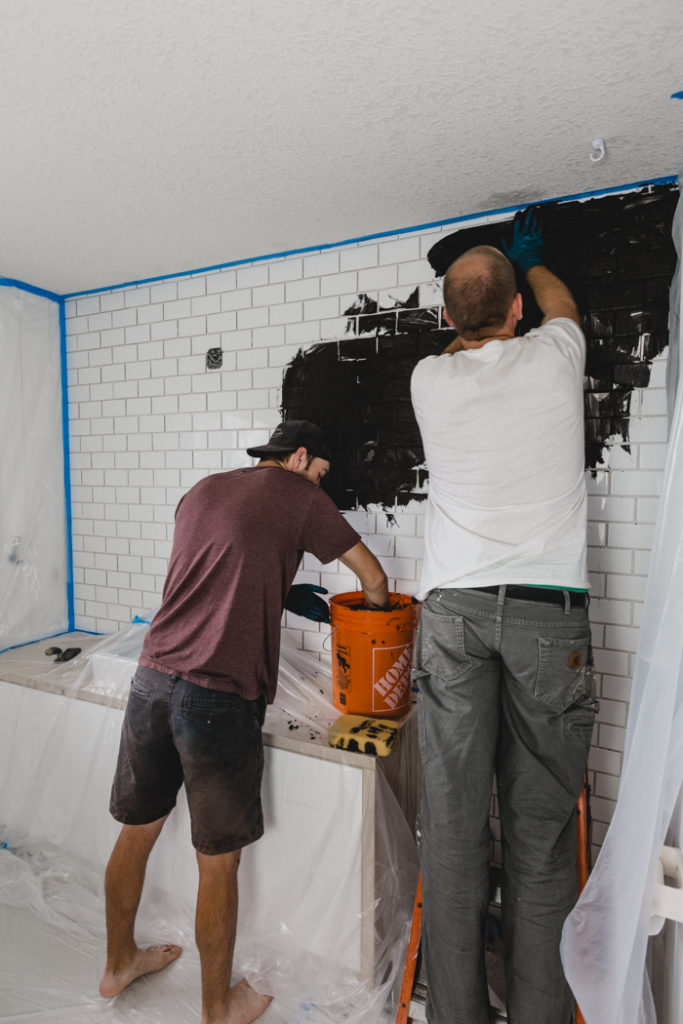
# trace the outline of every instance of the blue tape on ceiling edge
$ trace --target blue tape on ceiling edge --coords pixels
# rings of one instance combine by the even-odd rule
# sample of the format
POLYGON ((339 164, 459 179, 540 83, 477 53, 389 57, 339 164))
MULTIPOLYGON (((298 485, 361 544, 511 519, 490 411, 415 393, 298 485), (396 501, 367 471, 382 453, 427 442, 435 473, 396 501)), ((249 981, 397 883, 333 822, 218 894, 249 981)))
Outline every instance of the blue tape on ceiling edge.
POLYGON ((47 290, 33 286, 21 281, 0 276, 0 286, 12 287, 47 298, 57 303, 62 302, 62 296, 47 290))
POLYGON ((63 297, 49 291, 15 279, 0 277, 0 286, 10 287, 49 299, 58 305, 59 311, 62 417, 65 504, 66 544, 66 576, 68 631, 73 631, 75 621, 73 575, 73 555, 69 446, 66 347, 65 301, 63 297))
POLYGON ((345 239, 339 241, 278 252, 177 272, 64 294, 63 298, 67 300, 95 294, 129 288, 241 266, 310 253, 315 253, 353 244, 401 235, 514 211, 527 207, 552 203, 573 201, 629 191, 644 187, 677 183, 678 177, 673 175, 585 192, 498 208, 427 223, 345 239))

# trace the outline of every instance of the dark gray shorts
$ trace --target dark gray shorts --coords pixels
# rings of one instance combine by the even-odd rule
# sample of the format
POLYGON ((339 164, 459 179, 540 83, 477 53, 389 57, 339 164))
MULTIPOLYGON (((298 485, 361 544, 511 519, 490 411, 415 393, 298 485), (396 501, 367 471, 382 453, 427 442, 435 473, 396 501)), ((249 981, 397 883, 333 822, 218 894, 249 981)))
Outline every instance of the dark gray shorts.
POLYGON ((124 824, 145 825, 166 816, 175 805, 178 792, 184 781, 191 819, 192 844, 199 852, 210 855, 232 852, 258 839, 264 833, 260 792, 263 764, 261 729, 266 707, 265 697, 251 702, 234 693, 212 690, 140 665, 132 680, 122 731, 118 761, 111 794, 110 810, 113 817, 124 824))

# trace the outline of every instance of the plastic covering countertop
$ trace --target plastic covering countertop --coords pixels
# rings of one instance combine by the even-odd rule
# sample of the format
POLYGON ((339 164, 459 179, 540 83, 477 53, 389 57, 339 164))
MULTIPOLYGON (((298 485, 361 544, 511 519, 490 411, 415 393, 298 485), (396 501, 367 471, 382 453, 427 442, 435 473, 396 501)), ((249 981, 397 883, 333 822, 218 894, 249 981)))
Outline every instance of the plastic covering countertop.
POLYGON ((681 264, 683 256, 683 200, 679 199, 673 233, 679 260, 671 292, 669 393, 671 416, 668 454, 638 642, 619 795, 614 816, 592 874, 577 905, 565 923, 562 946, 564 968, 587 1024, 679 1024, 683 1017, 683 925, 668 921, 666 937, 651 946, 655 998, 646 966, 649 935, 659 932, 664 922, 651 917, 653 889, 660 852, 665 841, 681 846, 680 792, 683 781, 683 521, 683 388, 680 381, 681 305, 681 264))
MULTIPOLYGON (((119 827, 109 817, 103 792, 111 782, 123 703, 147 626, 134 625, 108 638, 83 637, 83 654, 63 665, 46 664, 44 649, 51 644, 66 646, 59 638, 0 655, 0 710, 0 773, 8 779, 0 811, 0 1022, 30 1024, 199 1021, 200 1017, 199 963, 193 936, 192 856, 186 812, 174 811, 152 856, 138 921, 138 942, 170 941, 183 945, 183 956, 163 972, 140 979, 114 1000, 104 1000, 96 993, 105 953, 103 866, 119 827), (20 665, 27 685, 12 685, 20 665), (87 759, 78 763, 74 750, 88 747, 87 759)), ((373 772, 376 787, 371 830, 374 849, 370 902, 354 907, 360 880, 369 869, 360 857, 367 840, 366 805, 362 804, 362 822, 353 823, 354 807, 361 813, 360 791, 341 758, 341 766, 302 757, 322 791, 324 770, 335 772, 327 804, 309 820, 315 824, 326 812, 325 827, 304 830, 277 892, 259 874, 259 848, 268 838, 268 796, 264 793, 266 837, 244 851, 240 875, 241 900, 233 980, 245 975, 256 989, 274 995, 273 1002, 261 1019, 266 1024, 388 1024, 395 1016, 418 868, 414 836, 382 771, 373 772), (336 819, 344 814, 351 823, 348 850, 342 856, 336 819), (320 877, 322 865, 334 866, 334 886, 320 877), (333 933, 333 952, 316 935, 333 933), (358 947, 363 953, 359 963, 350 952, 358 947)), ((295 649, 284 636, 277 704, 270 708, 264 731, 291 736, 293 723, 312 750, 326 743, 327 727, 339 715, 333 705, 331 671, 314 656, 295 649)), ((297 755, 275 750, 274 757, 297 759, 297 755)))

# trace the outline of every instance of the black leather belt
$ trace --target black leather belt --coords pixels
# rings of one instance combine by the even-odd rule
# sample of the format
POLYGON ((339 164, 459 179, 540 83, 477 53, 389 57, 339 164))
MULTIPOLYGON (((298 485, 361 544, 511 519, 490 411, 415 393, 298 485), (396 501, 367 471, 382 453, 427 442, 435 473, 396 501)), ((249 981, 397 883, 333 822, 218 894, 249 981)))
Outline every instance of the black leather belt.
MULTIPOLYGON (((588 608, 589 597, 588 592, 566 591, 560 589, 515 585, 506 585, 505 590, 506 597, 540 603, 550 603, 565 606, 565 593, 569 593, 570 607, 588 608)), ((477 587, 471 589, 478 591, 497 595, 501 587, 497 586, 477 587)))

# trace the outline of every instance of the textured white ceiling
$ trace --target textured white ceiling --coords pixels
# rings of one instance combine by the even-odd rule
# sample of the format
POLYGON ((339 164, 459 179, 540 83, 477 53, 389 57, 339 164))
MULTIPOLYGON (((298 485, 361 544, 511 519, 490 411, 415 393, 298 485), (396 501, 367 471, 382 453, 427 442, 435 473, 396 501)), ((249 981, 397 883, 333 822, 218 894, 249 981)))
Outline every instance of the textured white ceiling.
POLYGON ((63 294, 422 224, 491 209, 676 174, 680 168, 683 100, 669 98, 683 88, 683 5, 680 0, 552 0, 545 4, 497 0, 136 0, 0 0, 0 273, 63 294), (589 161, 591 140, 604 136, 608 154, 599 164, 589 161))

